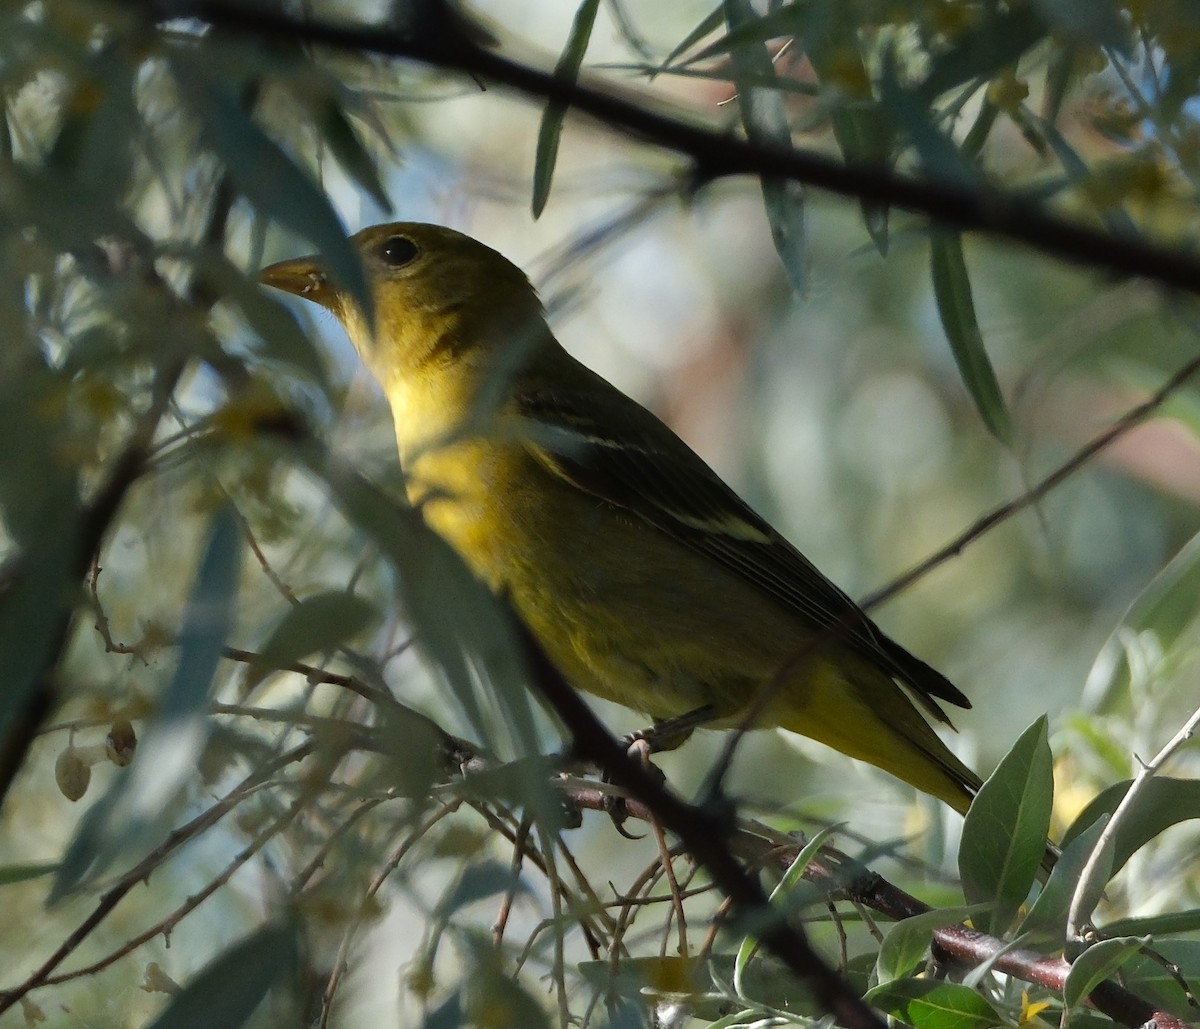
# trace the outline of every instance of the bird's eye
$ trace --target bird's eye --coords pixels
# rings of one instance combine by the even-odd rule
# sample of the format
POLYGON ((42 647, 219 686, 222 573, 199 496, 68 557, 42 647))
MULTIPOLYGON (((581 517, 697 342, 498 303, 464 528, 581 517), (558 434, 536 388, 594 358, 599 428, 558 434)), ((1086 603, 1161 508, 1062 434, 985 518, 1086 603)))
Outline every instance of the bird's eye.
POLYGON ((420 253, 419 249, 413 241, 403 236, 394 236, 384 241, 380 248, 379 253, 384 263, 394 268, 400 268, 412 262, 420 253))

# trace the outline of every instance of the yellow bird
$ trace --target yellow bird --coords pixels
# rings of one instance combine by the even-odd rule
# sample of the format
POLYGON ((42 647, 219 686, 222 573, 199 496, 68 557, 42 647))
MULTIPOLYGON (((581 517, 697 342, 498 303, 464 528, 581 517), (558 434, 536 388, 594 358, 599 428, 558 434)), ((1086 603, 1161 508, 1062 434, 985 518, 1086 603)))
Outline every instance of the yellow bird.
POLYGON ((262 281, 333 311, 388 396, 409 494, 430 524, 493 590, 506 594, 563 676, 576 687, 664 720, 706 709, 714 727, 732 726, 764 690, 770 691, 755 727, 783 726, 878 767, 965 812, 981 780, 944 745, 919 710, 948 725, 939 700, 969 708, 969 700, 944 677, 891 640, 793 546, 743 501, 663 422, 569 355, 552 335, 538 297, 523 272, 500 254, 466 235, 429 224, 397 223, 366 228, 352 237, 374 296, 374 327, 313 257, 284 261, 262 271, 262 281))

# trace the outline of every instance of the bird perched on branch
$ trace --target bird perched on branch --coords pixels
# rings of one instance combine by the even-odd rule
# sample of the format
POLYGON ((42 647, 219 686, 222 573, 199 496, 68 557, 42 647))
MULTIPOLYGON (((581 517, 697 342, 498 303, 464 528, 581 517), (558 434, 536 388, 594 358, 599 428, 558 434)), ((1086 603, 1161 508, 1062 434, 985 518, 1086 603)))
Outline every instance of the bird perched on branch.
POLYGON ((924 716, 949 725, 939 701, 969 708, 969 700, 944 677, 891 640, 807 559, 743 501, 667 425, 561 349, 546 322, 542 306, 524 273, 497 252, 461 233, 428 224, 396 223, 367 228, 352 237, 373 295, 373 317, 366 316, 313 257, 284 261, 262 271, 261 281, 319 304, 335 314, 390 400, 409 495, 431 525, 493 590, 506 595, 564 677, 576 687, 664 720, 699 713, 713 727, 736 725, 750 710, 755 727, 783 726, 878 767, 964 812, 981 782, 943 743, 924 716))

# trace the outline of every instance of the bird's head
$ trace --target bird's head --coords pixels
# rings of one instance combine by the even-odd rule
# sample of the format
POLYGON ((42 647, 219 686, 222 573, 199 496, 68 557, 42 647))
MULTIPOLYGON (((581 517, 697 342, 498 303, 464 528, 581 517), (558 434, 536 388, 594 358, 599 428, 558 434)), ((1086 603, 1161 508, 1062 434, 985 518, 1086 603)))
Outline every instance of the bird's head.
POLYGON ((468 236, 438 225, 399 222, 368 227, 349 239, 361 259, 373 301, 374 328, 348 293, 330 278, 317 257, 302 257, 273 264, 260 273, 261 282, 316 302, 337 315, 359 353, 384 384, 435 362, 467 361, 488 363, 515 340, 539 338, 544 330, 543 308, 524 273, 499 253, 468 236))

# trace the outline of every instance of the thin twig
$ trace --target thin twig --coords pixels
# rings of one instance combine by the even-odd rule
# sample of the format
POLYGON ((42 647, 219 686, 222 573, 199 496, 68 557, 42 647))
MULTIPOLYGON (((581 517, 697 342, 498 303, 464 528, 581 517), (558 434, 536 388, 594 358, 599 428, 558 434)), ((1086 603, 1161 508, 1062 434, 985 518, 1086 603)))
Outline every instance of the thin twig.
POLYGON ((475 42, 438 2, 424 5, 430 25, 406 32, 383 25, 350 25, 291 18, 268 9, 218 0, 173 2, 157 13, 172 19, 191 16, 226 28, 273 38, 291 37, 344 50, 383 54, 459 71, 501 84, 539 100, 552 99, 644 142, 692 157, 700 181, 741 174, 796 180, 832 193, 924 214, 952 228, 983 232, 1024 244, 1079 265, 1150 279, 1190 293, 1200 292, 1200 261, 1189 253, 1115 235, 1046 214, 1040 205, 996 189, 916 179, 876 166, 849 165, 821 153, 756 144, 652 110, 635 101, 516 62, 475 42))
POLYGON ((1200 724, 1200 709, 1197 709, 1166 745, 1147 763, 1136 757, 1140 767, 1128 789, 1099 836, 1081 872, 1069 908, 1066 930, 1066 953, 1073 958, 1086 949, 1094 906, 1101 894, 1111 868, 1111 856, 1117 835, 1124 825, 1151 781, 1166 761, 1193 736, 1200 724))
POLYGON ((244 799, 282 769, 309 756, 316 748, 310 741, 278 756, 252 772, 221 799, 181 827, 171 832, 162 843, 122 876, 99 898, 96 908, 67 937, 44 962, 19 985, 0 993, 0 1014, 12 1007, 31 991, 45 984, 52 973, 112 912, 133 888, 147 879, 151 873, 161 865, 169 855, 216 824, 244 799))

